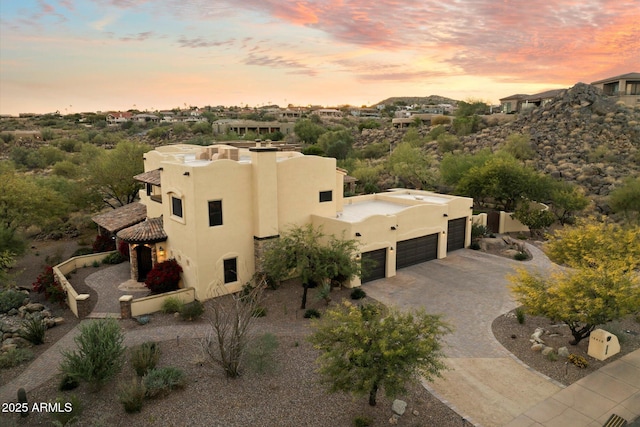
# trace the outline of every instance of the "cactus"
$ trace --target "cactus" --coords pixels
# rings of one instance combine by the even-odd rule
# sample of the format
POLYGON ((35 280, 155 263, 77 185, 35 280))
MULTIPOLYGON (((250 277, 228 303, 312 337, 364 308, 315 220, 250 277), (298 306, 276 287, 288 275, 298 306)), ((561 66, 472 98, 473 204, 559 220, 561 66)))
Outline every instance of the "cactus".
POLYGON ((22 411, 21 412, 21 417, 27 417, 29 414, 28 408, 28 403, 27 396, 26 392, 24 388, 21 388, 17 391, 18 401, 21 404, 27 404, 26 406, 26 410, 22 411))

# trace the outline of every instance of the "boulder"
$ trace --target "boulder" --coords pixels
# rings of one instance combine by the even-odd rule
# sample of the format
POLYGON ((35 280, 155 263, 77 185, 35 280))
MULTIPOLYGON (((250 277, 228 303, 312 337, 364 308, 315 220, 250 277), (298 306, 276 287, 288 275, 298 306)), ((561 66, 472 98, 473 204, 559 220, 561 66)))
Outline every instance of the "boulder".
POLYGON ((541 352, 543 356, 546 356, 553 352, 555 350, 551 347, 545 346, 542 350, 541 352))
POLYGON ((45 308, 46 307, 42 304, 38 303, 30 303, 24 306, 23 306, 25 311, 29 313, 40 312, 44 310, 45 308))
POLYGON ((406 410, 407 404, 406 402, 398 399, 395 399, 392 404, 392 408, 391 408, 394 413, 400 415, 400 416, 404 414, 406 410))
POLYGON ((558 350, 558 355, 562 357, 567 358, 569 357, 570 353, 567 348, 568 347, 560 347, 558 350))
POLYGON ((546 347, 544 344, 538 343, 536 343, 532 345, 531 350, 536 352, 540 352, 546 347))

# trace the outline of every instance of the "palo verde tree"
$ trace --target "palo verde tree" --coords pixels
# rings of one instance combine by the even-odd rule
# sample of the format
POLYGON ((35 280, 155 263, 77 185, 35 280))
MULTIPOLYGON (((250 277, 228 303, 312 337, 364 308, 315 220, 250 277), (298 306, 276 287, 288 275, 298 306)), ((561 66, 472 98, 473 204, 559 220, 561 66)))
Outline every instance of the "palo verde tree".
POLYGON ((304 288, 301 305, 301 309, 305 309, 308 289, 322 284, 328 280, 344 281, 361 275, 361 263, 356 257, 358 250, 358 242, 334 236, 327 236, 319 229, 309 224, 301 227, 293 227, 271 243, 265 250, 262 256, 262 265, 265 273, 277 282, 292 277, 300 277, 304 288))
POLYGON ((622 212, 629 221, 634 215, 639 223, 640 221, 640 177, 629 178, 624 181, 623 185, 615 189, 609 196, 609 202, 614 212, 622 212))
POLYGON ((373 305, 355 306, 346 301, 340 306, 327 310, 322 318, 313 322, 314 331, 308 340, 322 353, 317 360, 320 365, 320 373, 332 392, 345 391, 358 396, 368 395, 370 405, 375 407, 378 389, 383 388, 387 396, 392 397, 405 391, 405 385, 419 375, 429 380, 437 376, 446 368, 442 360, 444 356, 441 350, 441 338, 452 329, 438 317, 421 311, 412 312, 402 312, 373 305))
POLYGON ((547 253, 552 260, 565 264, 573 268, 554 273, 548 279, 521 269, 517 275, 510 277, 512 288, 517 300, 532 314, 544 316, 556 321, 565 322, 569 327, 573 337, 571 344, 576 345, 590 334, 597 326, 620 318, 637 311, 640 306, 640 281, 635 270, 640 262, 640 227, 623 228, 609 223, 599 223, 591 220, 579 222, 577 226, 558 231, 548 244, 547 253))
POLYGON ((589 201, 581 188, 565 181, 555 181, 551 187, 550 196, 550 207, 552 212, 562 225, 574 219, 575 214, 585 209, 588 205, 589 201))
POLYGON ((414 148, 407 142, 401 142, 393 151, 389 158, 388 167, 390 173, 395 176, 405 185, 411 188, 418 189, 429 189, 434 187, 436 180, 436 175, 431 168, 432 162, 432 157, 419 148, 414 148))
POLYGON ((104 203, 113 208, 132 203, 137 197, 141 184, 133 179, 133 176, 143 172, 143 154, 151 149, 149 145, 123 140, 116 145, 115 149, 105 152, 88 165, 89 180, 94 189, 100 194, 104 203))

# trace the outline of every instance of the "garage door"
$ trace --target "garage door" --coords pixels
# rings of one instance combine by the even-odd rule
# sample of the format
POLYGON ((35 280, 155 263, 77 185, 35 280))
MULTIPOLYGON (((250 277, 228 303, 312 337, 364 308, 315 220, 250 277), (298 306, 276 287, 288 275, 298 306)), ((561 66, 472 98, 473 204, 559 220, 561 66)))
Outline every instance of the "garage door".
POLYGON ((362 253, 362 257, 363 275, 361 281, 363 283, 374 280, 384 278, 386 277, 386 255, 387 249, 383 248, 381 249, 362 253))
POLYGON ((437 258, 438 242, 438 233, 411 239, 397 242, 396 261, 396 268, 399 269, 427 261, 432 260, 437 258))
POLYGON ((448 221, 447 242, 447 252, 449 252, 464 248, 465 244, 466 227, 467 221, 467 217, 455 219, 448 221))

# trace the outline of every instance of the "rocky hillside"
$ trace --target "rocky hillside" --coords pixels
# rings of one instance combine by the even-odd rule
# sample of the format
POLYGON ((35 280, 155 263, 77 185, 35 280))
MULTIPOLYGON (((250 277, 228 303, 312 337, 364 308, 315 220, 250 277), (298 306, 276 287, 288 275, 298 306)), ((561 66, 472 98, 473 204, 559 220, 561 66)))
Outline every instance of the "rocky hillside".
MULTIPOLYGON (((640 109, 631 109, 602 94, 600 90, 590 85, 579 83, 545 105, 521 114, 516 120, 502 125, 486 127, 475 134, 461 138, 465 152, 475 152, 486 147, 496 150, 502 146, 509 135, 515 133, 528 133, 531 137, 531 143, 537 155, 530 162, 534 167, 557 178, 576 183, 584 188, 588 195, 595 200, 601 210, 608 211, 604 198, 628 176, 637 176, 640 172, 640 109)), ((385 140, 393 142, 401 141, 403 131, 386 129, 362 134, 355 145, 360 145, 385 140)), ((437 153, 437 142, 426 143, 425 149, 437 153)), ((489 115, 485 122, 489 122, 493 119, 489 115)), ((428 128, 420 131, 426 135, 428 128)))
POLYGON ((448 98, 436 95, 432 95, 425 97, 391 97, 381 101, 376 105, 393 105, 397 103, 400 103, 404 105, 411 105, 415 104, 422 105, 430 105, 447 104, 456 105, 458 101, 448 98))

